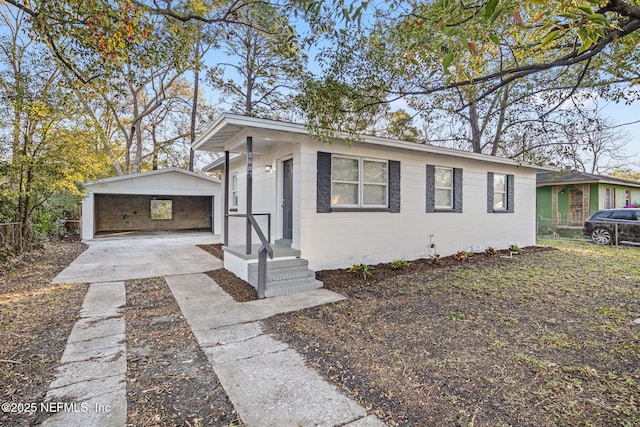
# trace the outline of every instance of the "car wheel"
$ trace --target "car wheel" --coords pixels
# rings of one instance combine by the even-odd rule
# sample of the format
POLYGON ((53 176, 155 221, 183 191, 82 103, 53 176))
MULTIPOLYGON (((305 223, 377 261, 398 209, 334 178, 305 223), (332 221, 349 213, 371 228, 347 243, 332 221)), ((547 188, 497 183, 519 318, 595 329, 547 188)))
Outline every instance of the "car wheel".
POLYGON ((612 241, 612 237, 610 231, 606 229, 600 228, 598 228, 592 231, 591 237, 593 241, 594 242, 601 245, 606 245, 611 243, 612 241))

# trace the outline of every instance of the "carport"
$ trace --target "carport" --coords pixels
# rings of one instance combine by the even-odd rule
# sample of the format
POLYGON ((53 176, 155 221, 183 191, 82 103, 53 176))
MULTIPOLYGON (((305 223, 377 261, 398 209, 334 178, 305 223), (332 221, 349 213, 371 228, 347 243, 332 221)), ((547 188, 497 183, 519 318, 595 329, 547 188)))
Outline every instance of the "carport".
POLYGON ((82 238, 86 240, 107 234, 126 232, 179 231, 194 230, 206 230, 219 234, 221 223, 221 213, 220 182, 212 178, 176 168, 169 168, 154 171, 97 180, 85 183, 85 198, 82 204, 82 238))

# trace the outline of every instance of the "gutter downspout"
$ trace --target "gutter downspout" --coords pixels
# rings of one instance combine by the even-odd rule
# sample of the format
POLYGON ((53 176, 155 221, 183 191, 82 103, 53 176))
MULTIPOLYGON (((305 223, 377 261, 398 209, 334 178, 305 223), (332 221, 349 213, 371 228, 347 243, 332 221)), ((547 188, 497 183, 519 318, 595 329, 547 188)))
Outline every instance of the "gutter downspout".
POLYGON ((228 236, 229 232, 229 220, 228 216, 229 212, 229 159, 230 155, 228 150, 224 152, 225 157, 224 166, 224 191, 223 210, 224 214, 223 218, 224 224, 223 223, 224 231, 224 246, 229 246, 229 240, 228 236))

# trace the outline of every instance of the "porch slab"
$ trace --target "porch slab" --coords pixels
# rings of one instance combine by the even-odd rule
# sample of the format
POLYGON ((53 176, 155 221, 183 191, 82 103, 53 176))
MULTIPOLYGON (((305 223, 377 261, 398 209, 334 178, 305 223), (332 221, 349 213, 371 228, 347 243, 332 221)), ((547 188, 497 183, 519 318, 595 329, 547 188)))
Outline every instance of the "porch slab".
MULTIPOLYGON (((253 244, 251 248, 251 254, 246 254, 246 245, 237 245, 223 246, 222 248, 224 251, 234 255, 244 260, 258 260, 258 252, 262 244, 253 244)), ((302 251, 285 246, 273 243, 271 246, 273 250, 273 258, 300 257, 302 251)))

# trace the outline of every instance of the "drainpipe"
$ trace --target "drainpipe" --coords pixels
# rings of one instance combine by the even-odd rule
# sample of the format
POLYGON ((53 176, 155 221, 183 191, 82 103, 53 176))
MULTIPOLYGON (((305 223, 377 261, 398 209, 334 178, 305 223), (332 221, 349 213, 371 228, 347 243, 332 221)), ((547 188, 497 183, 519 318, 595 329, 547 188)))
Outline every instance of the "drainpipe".
MULTIPOLYGON (((246 214, 248 215, 252 214, 252 182, 253 160, 253 144, 252 137, 248 136, 246 141, 247 157, 247 166, 246 189, 246 214)), ((251 254, 252 238, 252 227, 249 218, 246 219, 246 254, 251 254)))
POLYGON ((223 212, 223 221, 224 245, 227 246, 229 245, 229 240, 228 236, 229 228, 228 218, 229 210, 229 150, 224 152, 225 157, 224 168, 224 189, 223 212))

